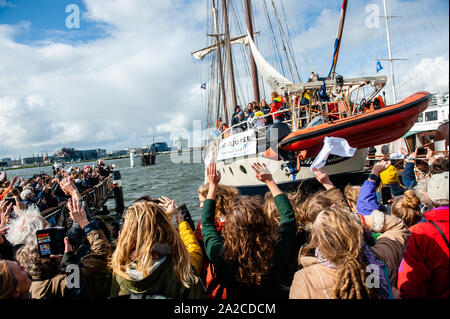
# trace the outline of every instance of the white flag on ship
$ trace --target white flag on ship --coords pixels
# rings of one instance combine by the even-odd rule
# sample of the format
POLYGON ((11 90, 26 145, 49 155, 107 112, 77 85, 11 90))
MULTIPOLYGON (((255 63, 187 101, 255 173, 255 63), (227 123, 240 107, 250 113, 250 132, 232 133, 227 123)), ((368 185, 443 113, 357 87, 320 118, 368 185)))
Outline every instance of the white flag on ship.
POLYGON ((324 145, 323 147, 313 162, 310 167, 311 173, 314 168, 320 169, 320 168, 324 167, 330 154, 331 154, 343 157, 353 157, 356 149, 349 146, 348 142, 344 138, 332 137, 325 137, 324 141, 324 145))

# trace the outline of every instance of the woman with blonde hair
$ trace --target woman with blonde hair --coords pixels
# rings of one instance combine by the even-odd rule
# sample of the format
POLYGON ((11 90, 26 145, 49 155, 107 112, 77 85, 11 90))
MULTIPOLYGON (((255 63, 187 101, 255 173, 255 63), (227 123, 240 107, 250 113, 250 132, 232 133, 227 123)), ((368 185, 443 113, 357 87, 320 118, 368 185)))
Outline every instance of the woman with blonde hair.
MULTIPOLYGON (((111 259, 111 266, 113 273, 113 281, 111 291, 111 296, 130 295, 133 297, 153 299, 158 298, 172 298, 195 299, 204 297, 204 290, 192 264, 190 254, 178 232, 161 206, 150 200, 139 200, 131 205, 125 213, 123 226, 118 239, 116 248, 111 259)), ((198 246, 192 230, 186 235, 190 236, 191 244, 198 246)))
POLYGON ((397 270, 410 234, 402 220, 393 216, 386 215, 379 211, 374 212, 370 215, 361 218, 348 210, 334 205, 320 212, 312 228, 311 242, 302 250, 299 259, 301 269, 295 275, 290 292, 290 299, 393 299, 392 283, 395 283, 397 270), (369 248, 365 242, 363 236, 364 230, 382 232, 375 246, 369 248))
POLYGON ((391 214, 403 220, 408 227, 410 227, 420 222, 427 222, 421 213, 420 203, 422 203, 413 190, 406 190, 403 196, 396 198, 391 207, 391 214))
POLYGON ((350 208, 353 211, 351 212, 357 213, 356 204, 357 204, 357 200, 360 190, 361 187, 356 185, 352 185, 348 184, 344 189, 344 195, 350 208))

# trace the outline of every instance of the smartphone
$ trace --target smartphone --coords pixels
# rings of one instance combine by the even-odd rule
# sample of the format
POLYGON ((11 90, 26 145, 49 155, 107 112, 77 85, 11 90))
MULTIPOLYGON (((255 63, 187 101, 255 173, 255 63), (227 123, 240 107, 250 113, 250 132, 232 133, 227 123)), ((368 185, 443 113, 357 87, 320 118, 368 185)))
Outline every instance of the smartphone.
POLYGON ((63 227, 53 227, 55 228, 50 228, 36 231, 36 234, 39 251, 40 257, 45 258, 50 258, 50 255, 63 255, 65 250, 64 239, 66 232, 63 227))
POLYGON ((384 204, 388 204, 388 201, 392 199, 392 197, 391 190, 389 186, 385 186, 381 188, 382 202, 384 204))
POLYGON ((5 200, 6 203, 7 201, 7 206, 8 206, 12 203, 14 205, 16 204, 15 199, 14 197, 7 197, 3 200, 5 200))
POLYGON ((421 155, 425 155, 427 154, 427 150, 424 148, 418 148, 416 155, 420 156, 421 155))
POLYGON ((185 221, 188 222, 188 223, 193 231, 195 231, 195 225, 193 221, 190 213, 185 204, 182 205, 177 208, 180 210, 185 221))

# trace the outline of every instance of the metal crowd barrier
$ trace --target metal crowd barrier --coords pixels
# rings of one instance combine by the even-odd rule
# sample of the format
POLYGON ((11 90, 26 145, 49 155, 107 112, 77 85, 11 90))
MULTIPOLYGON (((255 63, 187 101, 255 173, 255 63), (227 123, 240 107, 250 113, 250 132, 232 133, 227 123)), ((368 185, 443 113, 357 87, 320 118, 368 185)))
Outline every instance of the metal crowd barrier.
MULTIPOLYGON (((94 217, 103 207, 108 200, 113 197, 113 177, 114 176, 110 175, 99 184, 81 193, 82 198, 85 202, 85 206, 91 217, 94 217)), ((42 216, 47 220, 49 220, 53 217, 56 222, 56 226, 63 227, 67 229, 71 227, 71 221, 69 211, 67 207, 67 201, 62 201, 64 202, 59 203, 57 207, 49 208, 41 212, 42 216)))

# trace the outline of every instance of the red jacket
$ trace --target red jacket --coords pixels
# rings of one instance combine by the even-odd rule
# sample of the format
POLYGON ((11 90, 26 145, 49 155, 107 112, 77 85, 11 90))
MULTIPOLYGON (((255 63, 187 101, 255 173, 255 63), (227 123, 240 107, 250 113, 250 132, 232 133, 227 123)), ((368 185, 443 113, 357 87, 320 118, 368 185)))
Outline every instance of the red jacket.
MULTIPOLYGON (((195 233, 196 237, 202 248, 204 257, 203 260, 202 267, 200 276, 204 283, 207 290, 207 299, 214 299, 218 300, 227 298, 226 288, 219 284, 217 276, 215 272, 213 264, 209 260, 206 256, 206 252, 204 249, 203 237, 201 234, 201 219, 196 228, 195 233)), ((225 223, 215 220, 215 225, 218 232, 221 233, 225 223)))
MULTIPOLYGON (((410 228, 411 236, 408 243, 408 247, 401 264, 399 270, 397 285, 400 292, 400 298, 409 299, 424 299, 449 298, 449 251, 448 247, 439 231, 429 222, 414 225, 410 228)), ((440 207, 425 213, 425 218, 429 221, 435 222, 444 234, 448 242, 449 234, 449 207, 440 207)))
MULTIPOLYGON (((282 97, 278 97, 272 100, 272 101, 270 113, 274 113, 279 111, 283 105, 283 99, 282 97)), ((273 114, 273 119, 280 118, 278 117, 283 117, 283 115, 284 113, 273 114)))

